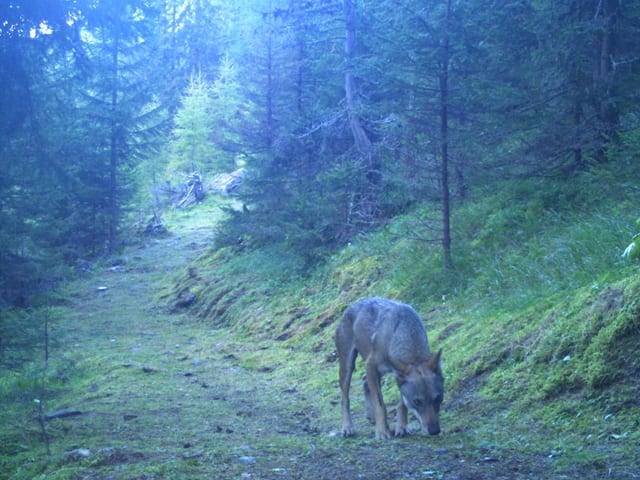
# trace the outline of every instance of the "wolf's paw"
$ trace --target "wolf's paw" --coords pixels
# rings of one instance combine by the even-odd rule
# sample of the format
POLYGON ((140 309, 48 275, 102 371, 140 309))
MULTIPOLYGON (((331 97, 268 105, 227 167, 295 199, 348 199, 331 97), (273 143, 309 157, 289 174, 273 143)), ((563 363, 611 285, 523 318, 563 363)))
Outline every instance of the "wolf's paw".
POLYGON ((403 437, 407 435, 411 434, 411 430, 406 426, 396 426, 394 434, 397 437, 403 437))
POLYGON ((376 431, 375 435, 377 440, 386 440, 391 438, 391 434, 389 430, 387 429, 376 429, 376 431))
POLYGON ((345 438, 354 436, 356 433, 355 428, 351 425, 347 426, 344 426, 342 429, 342 436, 345 437, 345 438))

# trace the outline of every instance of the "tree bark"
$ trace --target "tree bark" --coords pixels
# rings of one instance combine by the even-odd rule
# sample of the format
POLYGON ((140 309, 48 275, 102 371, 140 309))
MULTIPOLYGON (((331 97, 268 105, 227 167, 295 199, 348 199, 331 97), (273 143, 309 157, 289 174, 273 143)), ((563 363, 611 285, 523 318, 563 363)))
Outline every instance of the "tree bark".
POLYGON ((352 132, 356 148, 365 156, 369 156, 371 152, 371 142, 362 126, 360 118, 357 112, 355 96, 356 96, 356 83, 353 71, 353 62, 355 57, 356 45, 356 35, 357 7, 356 0, 344 0, 344 8, 346 32, 345 33, 345 56, 346 63, 345 78, 344 82, 345 86, 346 101, 350 127, 352 132))
POLYGON ((120 49, 118 34, 113 40, 112 61, 111 112, 110 139, 109 189, 109 209, 108 242, 107 249, 110 253, 115 246, 118 218, 117 189, 118 149, 118 105, 119 47, 120 49))
MULTIPOLYGON (((266 97, 266 108, 267 138, 267 142, 269 149, 273 148, 275 137, 273 111, 273 54, 272 27, 270 24, 267 36, 267 74, 266 97)), ((269 20, 271 23, 272 19, 269 20)))
POLYGON ((449 130, 448 119, 448 84, 450 57, 450 41, 449 37, 451 10, 451 0, 447 0, 444 36, 442 47, 442 55, 440 67, 439 83, 440 95, 440 143, 441 165, 442 210, 442 235, 443 265, 446 270, 452 268, 451 251, 450 212, 449 168, 448 137, 449 130))
POLYGON ((347 225, 351 220, 353 211, 357 211, 359 217, 368 223, 372 223, 378 215, 379 195, 381 176, 381 168, 378 156, 372 143, 362 125, 362 121, 358 112, 357 85, 354 70, 354 64, 357 42, 356 36, 357 14, 357 0, 343 0, 345 23, 345 64, 344 85, 348 119, 353 138, 358 160, 362 160, 366 170, 366 190, 355 194, 355 204, 350 207, 347 216, 347 225))
POLYGON ((608 136, 617 129, 619 118, 617 107, 609 99, 615 95, 613 78, 615 74, 614 64, 615 54, 615 32, 619 10, 619 0, 602 0, 598 5, 595 17, 597 21, 601 23, 601 27, 598 31, 595 42, 594 63, 594 83, 600 97, 599 114, 604 126, 604 133, 608 136))

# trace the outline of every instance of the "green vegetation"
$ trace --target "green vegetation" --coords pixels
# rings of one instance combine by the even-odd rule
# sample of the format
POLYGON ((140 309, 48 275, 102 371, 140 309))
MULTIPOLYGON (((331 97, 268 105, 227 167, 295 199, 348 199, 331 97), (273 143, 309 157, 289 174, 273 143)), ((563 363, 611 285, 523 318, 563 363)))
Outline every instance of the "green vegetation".
MULTIPOLYGON (((489 416, 488 424, 478 434, 482 441, 505 447, 523 442, 531 449, 549 451, 552 456, 564 456, 563 465, 580 462, 608 465, 607 454, 623 464, 637 457, 639 413, 637 401, 640 361, 638 356, 640 283, 636 264, 621 257, 626 242, 633 236, 635 217, 635 188, 626 188, 624 179, 595 185, 593 175, 584 175, 567 184, 536 181, 518 182, 513 188, 468 204, 453 216, 457 241, 462 245, 454 271, 442 271, 438 247, 397 233, 404 231, 419 236, 422 211, 400 217, 386 227, 358 239, 312 271, 303 271, 304 259, 272 249, 242 250, 223 249, 204 254, 176 284, 199 294, 192 311, 202 323, 225 327, 251 338, 276 339, 310 352, 331 356, 333 326, 346 305, 364 296, 381 295, 409 300, 425 314, 432 345, 444 350, 452 431, 478 421, 477 416, 489 416), (522 430, 515 424, 522 420, 522 430)), ((304 380, 307 389, 318 382, 326 388, 332 375, 304 380)))
MULTIPOLYGON (((195 478, 215 474, 232 479, 251 471, 267 476, 286 471, 295 478, 344 471, 343 461, 357 470, 371 461, 382 462, 380 478, 400 472, 379 458, 405 459, 411 479, 421 468, 446 477, 465 458, 467 471, 493 476, 507 458, 532 475, 628 478, 637 468, 640 412, 638 402, 640 287, 636 264, 620 256, 633 231, 635 194, 616 181, 602 187, 601 193, 567 200, 566 191, 583 192, 593 179, 586 174, 568 185, 533 182, 515 183, 508 203, 504 195, 487 195, 458 209, 454 219, 455 241, 467 245, 452 271, 442 271, 439 246, 418 240, 425 213, 421 208, 357 239, 311 271, 304 257, 283 249, 210 248, 211 229, 224 213, 219 199, 212 197, 188 211, 172 213, 165 218, 171 234, 130 247, 131 263, 120 273, 101 266, 67 288, 60 306, 33 314, 34 318, 48 315, 51 330, 51 360, 33 360, 2 378, 2 469, 11 479, 102 477, 195 478), (346 305, 367 295, 385 295, 409 301, 423 313, 433 348, 443 348, 447 388, 443 417, 444 434, 437 438, 412 437, 380 445, 373 441, 355 401, 359 438, 347 442, 331 436, 340 423, 332 328, 346 305), (48 421, 45 428, 52 455, 48 455, 37 415, 67 407, 86 411, 81 417, 48 421), (416 463, 411 448, 432 448, 431 461, 416 463), (105 284, 113 298, 100 297, 87 287, 105 284), (185 308, 175 306, 188 291, 197 299, 185 308)), ((391 380, 384 387, 387 400, 396 396, 391 380)))
MULTIPOLYGON (((617 0, 456 1, 256 0, 239 2, 216 0, 11 0, 0 3, 0 400, 0 479, 349 478, 395 479, 452 478, 636 478, 640 469, 640 375, 639 110, 640 7, 617 0), (357 403, 355 440, 338 437, 339 405, 333 331, 346 305, 374 294, 410 302, 424 317, 433 349, 443 349, 446 392, 440 437, 415 435, 381 444, 374 441, 357 403), (243 167, 240 184, 220 195, 211 179, 243 167)), ((392 380, 383 385, 388 403, 397 396, 392 380)))

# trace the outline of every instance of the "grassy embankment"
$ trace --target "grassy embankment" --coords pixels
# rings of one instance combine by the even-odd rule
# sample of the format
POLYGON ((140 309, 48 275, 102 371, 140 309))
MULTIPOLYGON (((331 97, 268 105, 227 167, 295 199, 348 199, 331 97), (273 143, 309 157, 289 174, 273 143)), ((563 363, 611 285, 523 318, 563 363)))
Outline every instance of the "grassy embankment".
MULTIPOLYGON (((172 294, 191 289, 199 298, 191 311, 205 323, 231 329, 247 338, 278 339, 280 345, 307 353, 311 359, 326 358, 331 366, 333 328, 345 306, 362 297, 380 295, 411 302, 425 317, 432 348, 442 348, 447 381, 444 423, 446 430, 472 432, 469 438, 475 448, 497 447, 546 452, 560 463, 582 463, 609 471, 636 471, 640 440, 640 282, 637 265, 620 255, 637 230, 638 188, 613 175, 603 177, 585 176, 568 183, 523 182, 495 195, 479 195, 476 203, 468 202, 456 209, 453 217, 455 272, 443 272, 438 245, 424 241, 432 235, 423 219, 431 216, 425 209, 395 220, 388 227, 358 239, 309 275, 299 274, 297 259, 281 250, 249 252, 219 251, 201 258, 195 275, 183 275, 172 294)), ((327 398, 327 385, 335 386, 335 366, 319 376, 295 378, 322 398, 327 398)))

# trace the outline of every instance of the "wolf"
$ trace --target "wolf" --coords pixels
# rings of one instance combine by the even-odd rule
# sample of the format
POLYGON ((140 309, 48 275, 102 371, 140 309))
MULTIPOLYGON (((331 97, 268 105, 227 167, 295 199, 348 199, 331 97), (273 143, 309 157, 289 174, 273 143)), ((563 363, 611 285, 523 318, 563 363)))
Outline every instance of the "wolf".
POLYGON ((421 319, 411 306, 385 298, 367 298, 352 305, 346 309, 336 329, 335 341, 339 362, 339 380, 341 391, 342 423, 342 435, 347 437, 355 434, 350 412, 349 390, 358 352, 365 361, 366 374, 363 381, 367 417, 375 426, 376 439, 388 439, 391 435, 387 422, 387 414, 381 391, 381 377, 387 373, 393 373, 400 391, 395 436, 402 436, 408 433, 407 424, 408 410, 412 411, 417 418, 423 430, 434 436, 440 432, 439 413, 444 391, 444 379, 441 367, 441 349, 435 356, 431 355, 425 330, 421 319))

